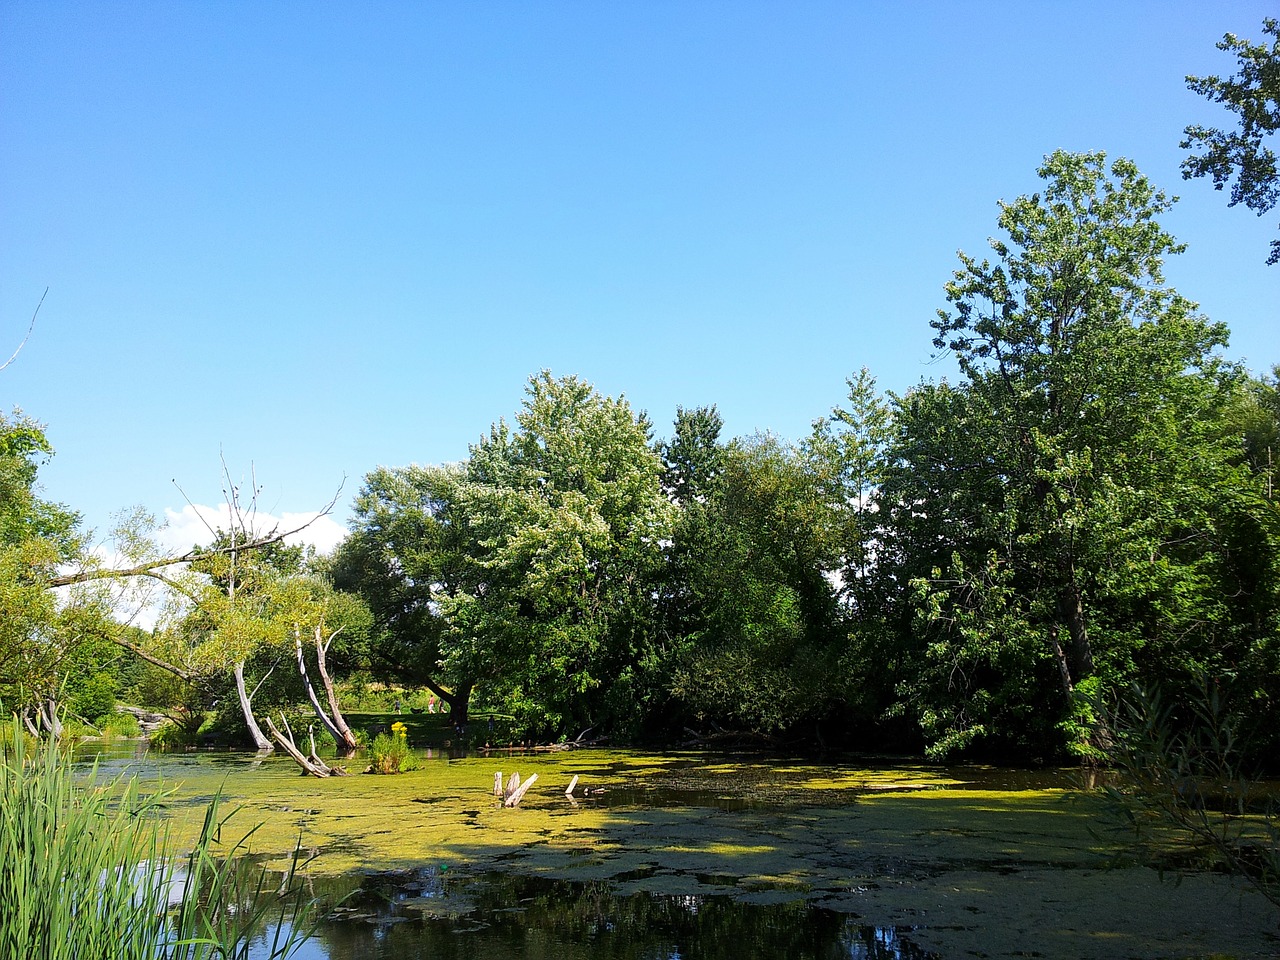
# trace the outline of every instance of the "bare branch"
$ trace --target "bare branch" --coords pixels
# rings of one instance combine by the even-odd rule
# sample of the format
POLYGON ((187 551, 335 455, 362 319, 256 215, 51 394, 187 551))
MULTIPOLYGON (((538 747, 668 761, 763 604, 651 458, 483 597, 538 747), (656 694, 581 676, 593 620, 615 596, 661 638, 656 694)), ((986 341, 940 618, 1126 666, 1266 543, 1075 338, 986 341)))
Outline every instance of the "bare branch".
POLYGON ((210 525, 175 479, 170 480, 178 490, 188 505, 192 507, 193 511, 201 522, 206 528, 215 540, 218 534, 210 525))
POLYGON ((3 363, 0 367, 1 372, 15 361, 20 352, 28 341, 30 336, 33 331, 36 318, 48 292, 47 286, 34 312, 30 322, 28 330, 20 343, 8 360, 3 363))
POLYGON ((140 658, 156 666, 169 672, 187 682, 193 682, 194 676, 190 672, 165 661, 149 653, 142 648, 123 637, 107 635, 107 639, 130 651, 140 658))
POLYGON ((123 569, 90 569, 52 578, 46 583, 50 587, 58 587, 109 579, 124 579, 137 576, 150 576, 161 579, 155 572, 170 567, 191 562, 209 556, 259 549, 279 542, 304 530, 321 517, 331 512, 337 499, 337 494, 324 509, 315 517, 296 527, 283 531, 277 528, 261 536, 236 546, 200 548, 195 548, 179 556, 161 558, 123 569))

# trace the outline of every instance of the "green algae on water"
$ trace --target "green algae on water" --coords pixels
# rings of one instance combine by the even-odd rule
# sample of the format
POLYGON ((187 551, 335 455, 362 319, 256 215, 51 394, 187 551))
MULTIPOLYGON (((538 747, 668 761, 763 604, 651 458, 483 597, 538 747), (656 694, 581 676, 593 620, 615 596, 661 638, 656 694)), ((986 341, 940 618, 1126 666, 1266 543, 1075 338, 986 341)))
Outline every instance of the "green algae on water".
POLYGON ((1099 838, 1100 806, 1092 797, 1074 792, 1069 776, 978 767, 879 767, 785 762, 699 753, 647 754, 586 750, 563 753, 424 760, 420 769, 395 777, 307 778, 287 758, 159 759, 160 770, 178 789, 169 812, 180 835, 190 837, 201 801, 221 786, 230 802, 243 805, 242 823, 262 822, 252 841, 255 850, 282 863, 300 836, 317 876, 445 865, 455 877, 500 873, 606 886, 618 895, 730 898, 745 904, 801 904, 849 915, 866 923, 913 929, 913 940, 942 955, 1101 957, 1178 957, 1224 951, 1242 957, 1280 953, 1274 914, 1264 900, 1230 877, 1188 873, 1177 885, 1135 865, 1116 867, 1119 846, 1099 838), (540 778, 519 808, 505 809, 491 793, 496 771, 540 778), (562 793, 575 774, 581 778, 574 800, 562 793))

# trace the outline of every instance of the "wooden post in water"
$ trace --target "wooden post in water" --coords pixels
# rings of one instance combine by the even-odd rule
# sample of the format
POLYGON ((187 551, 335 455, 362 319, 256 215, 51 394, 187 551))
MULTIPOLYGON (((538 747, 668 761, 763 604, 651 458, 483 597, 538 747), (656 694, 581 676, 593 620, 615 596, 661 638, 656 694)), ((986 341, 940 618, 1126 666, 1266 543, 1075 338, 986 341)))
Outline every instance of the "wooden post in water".
POLYGON ((518 786, 516 790, 508 796, 504 802, 504 806, 511 808, 517 806, 521 801, 526 793, 538 779, 538 774, 533 774, 523 784, 518 786))
POLYGON ((569 798, 573 798, 573 793, 579 780, 579 776, 575 774, 565 792, 565 796, 569 798))

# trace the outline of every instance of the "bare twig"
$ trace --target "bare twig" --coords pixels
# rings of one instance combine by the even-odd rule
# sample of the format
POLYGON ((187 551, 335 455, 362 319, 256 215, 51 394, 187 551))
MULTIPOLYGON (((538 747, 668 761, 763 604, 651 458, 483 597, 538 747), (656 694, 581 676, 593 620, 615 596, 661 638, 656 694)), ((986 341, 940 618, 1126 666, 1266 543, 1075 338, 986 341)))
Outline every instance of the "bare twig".
POLYGON ((30 336, 33 331, 36 318, 48 292, 47 286, 33 314, 26 334, 13 353, 0 367, 0 371, 2 371, 14 362, 25 345, 28 341, 30 336))

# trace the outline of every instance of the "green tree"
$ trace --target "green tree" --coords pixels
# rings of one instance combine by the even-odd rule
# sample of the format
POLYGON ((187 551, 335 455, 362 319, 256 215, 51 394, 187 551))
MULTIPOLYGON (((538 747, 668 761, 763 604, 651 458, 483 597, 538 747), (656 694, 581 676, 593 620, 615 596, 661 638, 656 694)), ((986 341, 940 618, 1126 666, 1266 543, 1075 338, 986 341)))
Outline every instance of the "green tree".
POLYGON ((837 513, 827 499, 811 457, 768 434, 727 444, 715 456, 715 478, 696 499, 684 503, 673 541, 665 588, 668 636, 675 637, 671 685, 675 697, 696 720, 749 732, 776 734, 824 717, 835 694, 833 668, 842 635, 834 578, 840 566, 837 513))
POLYGON ((358 593, 369 607, 373 621, 365 656, 376 676, 416 685, 425 685, 448 704, 455 722, 466 722, 472 689, 486 665, 467 656, 469 645, 445 643, 450 623, 441 615, 440 600, 465 589, 480 590, 478 550, 469 532, 461 488, 463 478, 459 468, 413 466, 401 468, 379 468, 368 474, 354 505, 352 531, 335 552, 328 570, 337 588, 358 593))
POLYGON ((64 591, 60 598, 51 590, 62 566, 78 560, 84 553, 78 515, 63 506, 45 500, 38 495, 38 469, 53 452, 41 425, 17 412, 10 417, 0 413, 0 700, 35 723, 35 718, 56 733, 60 730, 57 701, 65 689, 70 666, 87 659, 102 660, 88 649, 98 643, 108 624, 107 609, 99 593, 83 590, 64 591))
POLYGON ((723 447, 720 441, 723 419, 714 405, 690 409, 678 407, 673 438, 669 441, 662 441, 656 446, 663 463, 663 487, 674 503, 684 506, 706 498, 714 489, 723 472, 723 447))
POLYGON ((835 406, 827 417, 814 422, 812 432, 804 447, 822 495, 830 507, 839 529, 835 534, 841 546, 841 567, 842 593, 857 615, 869 601, 868 590, 878 528, 874 496, 883 481, 891 422, 891 408, 876 388, 876 380, 864 366, 856 377, 847 379, 847 406, 835 406))
POLYGON ((951 309, 938 312, 934 345, 953 354, 966 381, 957 388, 924 386, 901 405, 895 472, 885 491, 900 499, 888 507, 911 533, 915 589, 932 622, 917 681, 905 689, 937 750, 944 751, 1016 726, 1013 718, 1036 710, 1059 721, 1059 733, 1083 753, 1105 748, 1108 734, 1093 706, 1100 692, 1142 671, 1144 663, 1188 656, 1184 639, 1196 623, 1220 621, 1222 612, 1205 584, 1217 553, 1215 519, 1224 498, 1242 482, 1216 424, 1225 388, 1213 351, 1225 342, 1225 328, 1209 323, 1163 281, 1162 259, 1182 249, 1156 220, 1171 204, 1125 159, 1106 165, 1104 155, 1057 153, 1045 158, 1042 192, 1001 205, 1000 226, 1009 239, 991 241, 996 263, 961 255, 962 266, 945 290, 951 309), (1043 696, 1050 669, 1061 691, 1050 711, 1026 697, 1043 696), (932 552, 937 566, 921 577, 918 561, 932 552))
POLYGON ((340 637, 359 648, 365 644, 371 615, 357 597, 334 590, 328 579, 315 571, 303 548, 274 541, 270 543, 244 519, 254 512, 239 510, 232 495, 232 528, 217 530, 211 546, 195 548, 187 572, 170 580, 186 602, 165 626, 169 642, 165 654, 178 649, 183 671, 212 687, 229 674, 234 679, 234 698, 248 733, 258 750, 271 751, 273 744, 260 727, 252 700, 274 672, 286 663, 269 692, 277 699, 295 702, 305 693, 322 725, 346 752, 355 749, 355 739, 342 717, 330 679, 327 656, 331 642, 340 637), (328 706, 320 701, 307 667, 313 648, 317 676, 323 684, 328 706), (261 675, 252 691, 248 679, 255 666, 261 675), (241 544, 258 544, 246 550, 241 544))
POLYGON ((592 727, 618 729, 633 726, 653 694, 653 596, 672 513, 660 487, 661 463, 650 447, 648 422, 623 399, 605 398, 577 377, 557 379, 545 372, 530 380, 514 429, 500 421, 471 448, 468 460, 458 468, 407 468, 370 475, 358 511, 357 529, 344 564, 362 564, 365 596, 380 581, 390 589, 387 603, 370 602, 379 621, 399 638, 400 653, 417 659, 440 691, 452 682, 454 694, 480 684, 487 699, 504 706, 532 733, 569 735, 592 727))
MULTIPOLYGON (((1230 206, 1243 202, 1260 216, 1273 209, 1280 198, 1280 178, 1276 157, 1266 142, 1280 129, 1280 22, 1270 17, 1263 22, 1263 33, 1274 38, 1271 44, 1251 42, 1229 33, 1216 46, 1223 51, 1237 54, 1239 72, 1227 78, 1187 76, 1188 88, 1239 115, 1239 129, 1230 131, 1198 125, 1187 126, 1181 148, 1201 151, 1183 160, 1183 178, 1210 176, 1219 191, 1233 178, 1230 206)), ((1272 241, 1268 264, 1280 263, 1280 239, 1272 241)))
POLYGON ((442 609, 491 663, 507 665, 492 681, 494 695, 533 729, 570 735, 594 727, 631 729, 653 696, 653 584, 660 572, 662 542, 670 535, 670 509, 660 487, 661 463, 650 446, 650 424, 623 399, 605 398, 577 377, 555 379, 546 371, 530 380, 514 431, 500 423, 471 450, 462 495, 481 550, 476 558, 484 590, 460 591, 442 602, 442 609))

